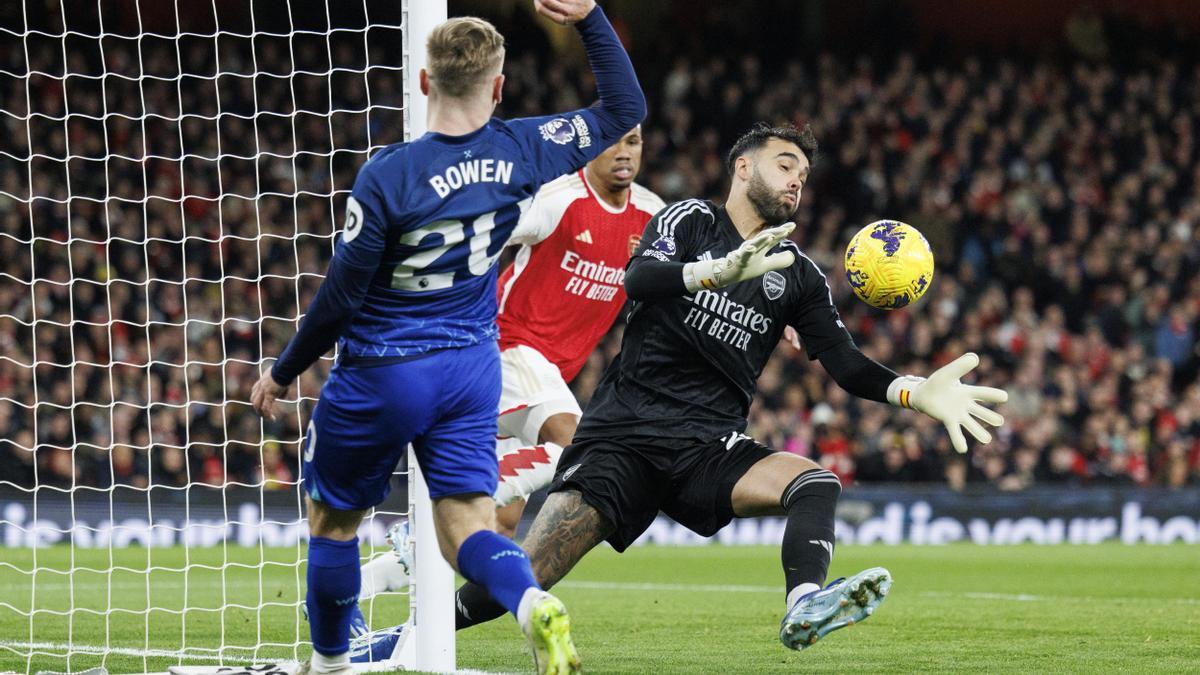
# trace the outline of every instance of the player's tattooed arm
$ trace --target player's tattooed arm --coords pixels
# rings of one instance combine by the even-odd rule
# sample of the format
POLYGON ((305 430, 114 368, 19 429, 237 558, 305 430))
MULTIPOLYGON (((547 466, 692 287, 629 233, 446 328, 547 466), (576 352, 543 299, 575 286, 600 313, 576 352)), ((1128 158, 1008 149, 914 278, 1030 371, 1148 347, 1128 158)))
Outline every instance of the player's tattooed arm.
POLYGON ((585 554, 609 536, 614 531, 614 525, 595 509, 586 503, 578 491, 569 490, 550 494, 539 512, 523 545, 529 556, 535 576, 543 588, 549 588, 563 578, 585 554))

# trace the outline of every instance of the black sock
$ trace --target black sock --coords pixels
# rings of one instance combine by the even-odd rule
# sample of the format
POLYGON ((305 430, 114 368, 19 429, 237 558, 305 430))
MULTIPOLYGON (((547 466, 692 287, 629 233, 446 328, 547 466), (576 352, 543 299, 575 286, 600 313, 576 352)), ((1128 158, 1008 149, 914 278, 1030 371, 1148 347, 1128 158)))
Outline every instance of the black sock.
POLYGON ((787 513, 787 521, 781 551, 788 593, 801 584, 812 583, 822 586, 831 561, 835 539, 834 532, 835 507, 841 491, 840 483, 834 474, 824 469, 813 469, 796 477, 781 496, 781 504, 787 513))
POLYGON ((483 586, 468 581, 460 587, 455 595, 456 613, 456 630, 460 630, 498 618, 506 613, 506 609, 492 598, 488 592, 483 586))

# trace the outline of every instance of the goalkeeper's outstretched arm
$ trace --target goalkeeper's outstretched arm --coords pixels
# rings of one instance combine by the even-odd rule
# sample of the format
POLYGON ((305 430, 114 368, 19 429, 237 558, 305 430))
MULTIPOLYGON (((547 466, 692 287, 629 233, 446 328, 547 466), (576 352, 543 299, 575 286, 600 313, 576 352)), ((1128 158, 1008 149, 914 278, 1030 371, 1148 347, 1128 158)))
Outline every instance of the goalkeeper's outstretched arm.
POLYGON ((843 389, 859 397, 917 410, 941 422, 946 428, 955 449, 962 454, 967 451, 964 429, 982 444, 990 443, 991 435, 983 425, 1002 426, 1003 416, 981 404, 1006 402, 1007 393, 999 389, 964 384, 959 380, 977 366, 980 359, 973 353, 966 354, 932 373, 928 379, 909 375, 901 376, 863 354, 856 346, 841 320, 824 276, 812 261, 805 258, 801 262, 801 272, 807 279, 802 285, 808 291, 795 310, 790 322, 812 359, 817 359, 843 389))
POLYGON ((1007 402, 1007 393, 1002 389, 964 384, 959 380, 979 364, 978 355, 968 353, 937 370, 927 378, 899 375, 863 354, 853 343, 847 342, 820 352, 817 357, 827 372, 847 392, 859 397, 917 410, 941 422, 947 430, 954 448, 960 453, 968 451, 963 428, 980 443, 987 444, 993 437, 983 424, 998 427, 1004 423, 1003 416, 981 404, 1007 402))

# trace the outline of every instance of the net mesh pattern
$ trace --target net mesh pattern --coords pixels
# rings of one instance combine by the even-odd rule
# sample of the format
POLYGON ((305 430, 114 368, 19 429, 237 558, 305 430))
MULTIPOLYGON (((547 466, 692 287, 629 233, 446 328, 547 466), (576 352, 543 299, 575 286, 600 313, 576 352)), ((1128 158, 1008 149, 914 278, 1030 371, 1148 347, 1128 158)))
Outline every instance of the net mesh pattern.
MULTIPOLYGON (((154 2, 24 3, 0 26, 7 49, 0 59, 0 504, 0 534, 7 553, 0 560, 0 670, 160 669, 170 663, 216 664, 306 654, 307 627, 301 616, 304 562, 300 461, 304 426, 332 361, 329 354, 297 381, 274 422, 261 420, 248 403, 265 359, 282 351, 322 278, 355 174, 370 152, 403 137, 403 40, 399 2, 294 3, 154 2)), ((368 519, 369 542, 382 546, 384 527, 406 506, 368 519)))

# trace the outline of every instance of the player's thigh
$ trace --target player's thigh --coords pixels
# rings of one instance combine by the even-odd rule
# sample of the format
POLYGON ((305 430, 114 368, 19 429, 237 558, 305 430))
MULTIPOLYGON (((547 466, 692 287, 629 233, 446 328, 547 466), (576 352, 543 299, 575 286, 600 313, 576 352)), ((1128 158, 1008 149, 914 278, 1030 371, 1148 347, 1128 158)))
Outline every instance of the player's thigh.
MULTIPOLYGON (((571 444, 565 449, 550 487, 547 502, 559 492, 574 491, 613 528, 606 538, 618 551, 622 551, 634 542, 654 521, 665 495, 669 460, 654 461, 653 456, 619 441, 589 439, 571 444)), ((539 511, 538 521, 543 517, 539 511)))
POLYGON ((413 448, 431 496, 435 499, 466 495, 485 495, 489 500, 496 491, 498 472, 496 449, 497 422, 496 413, 500 392, 500 370, 498 352, 494 343, 485 343, 454 351, 453 357, 441 361, 438 372, 429 374, 441 381, 441 392, 436 417, 423 434, 413 440, 413 448))
POLYGON ((732 434, 712 442, 698 445, 678 454, 671 472, 671 495, 663 509, 666 514, 693 531, 705 536, 714 534, 741 513, 734 511, 734 488, 752 468, 765 458, 775 453, 770 448, 742 434, 732 434))
POLYGON ((569 443, 574 430, 572 425, 566 443, 542 435, 543 428, 550 419, 556 419, 551 429, 560 440, 564 433, 561 415, 571 416, 576 424, 582 413, 576 400, 557 367, 536 350, 526 346, 515 346, 501 352, 502 382, 498 427, 500 437, 516 437, 529 446, 545 440, 564 446, 569 443))
POLYGON ((428 402, 436 396, 436 381, 427 377, 431 365, 420 360, 375 367, 339 367, 334 369, 323 388, 309 425, 303 453, 305 490, 313 501, 336 510, 351 511, 367 509, 383 501, 390 489, 390 479, 409 442, 426 430, 435 415, 428 402))
POLYGON ((810 459, 786 452, 774 452, 760 460, 750 467, 734 486, 731 497, 733 510, 737 516, 742 517, 766 515, 780 515, 784 513, 781 501, 785 489, 801 474, 821 467, 810 459))
POLYGON ((564 448, 572 442, 581 415, 575 412, 578 408, 577 403, 573 409, 567 409, 563 406, 558 407, 548 406, 548 415, 540 427, 539 436, 539 443, 553 443, 564 448))

